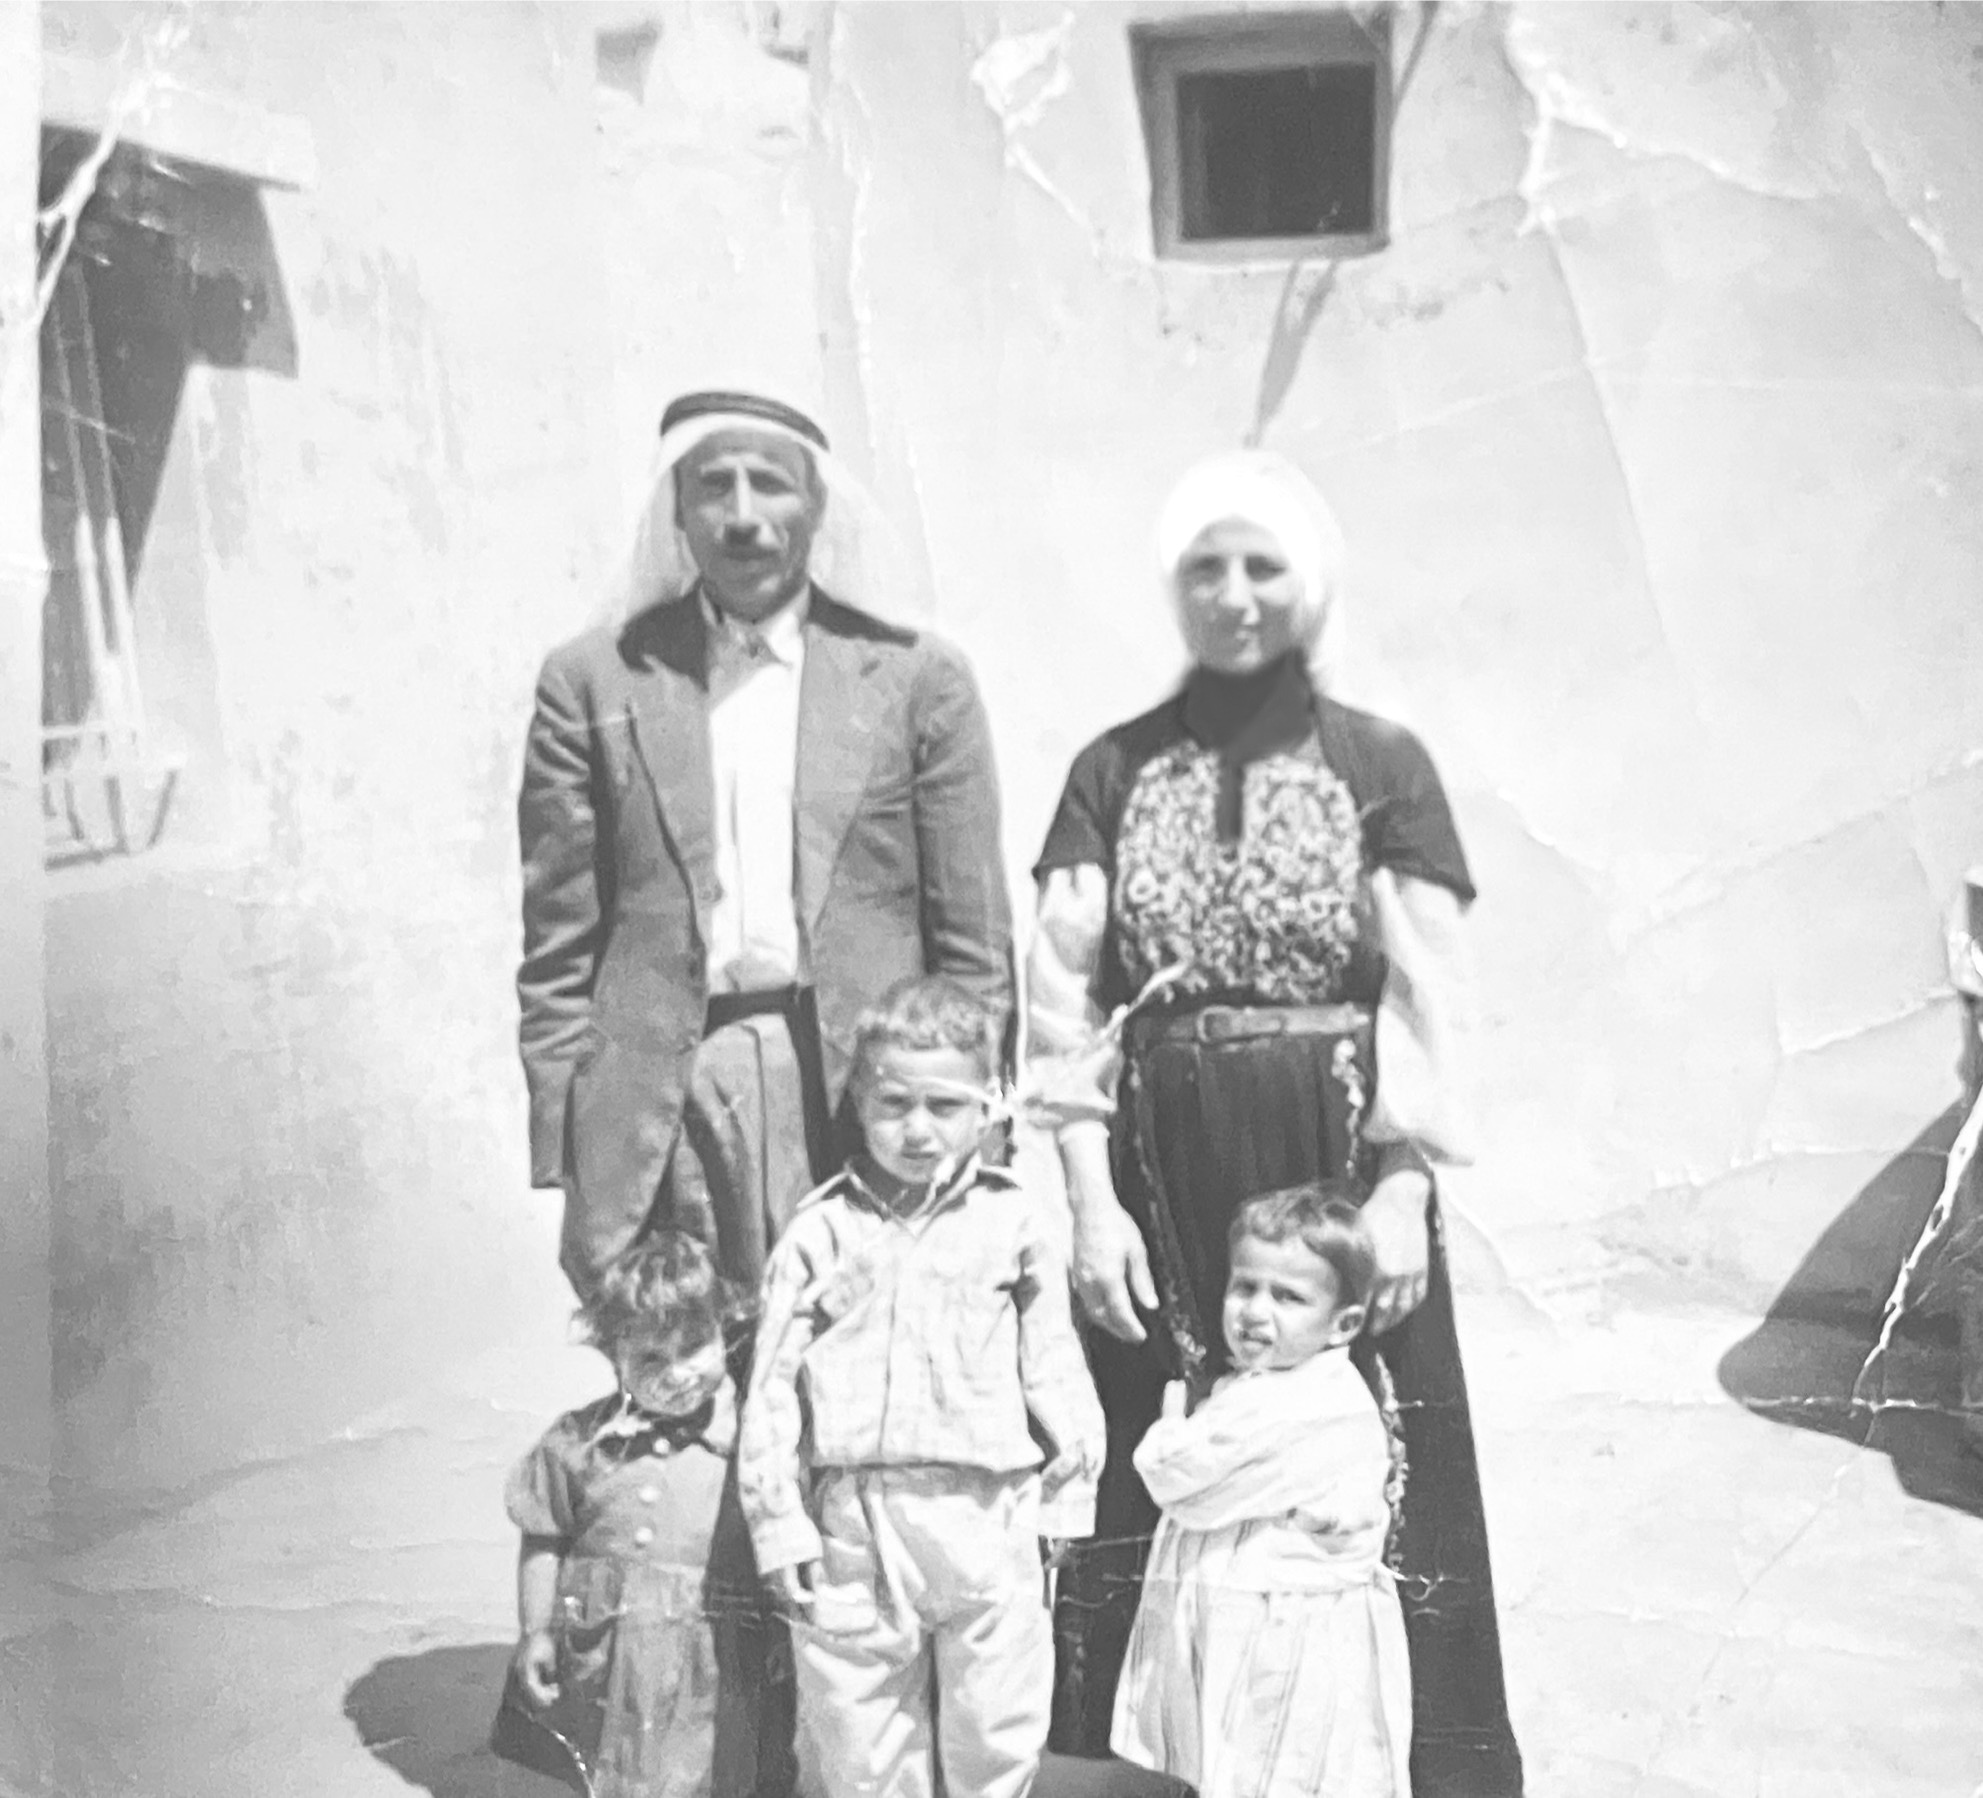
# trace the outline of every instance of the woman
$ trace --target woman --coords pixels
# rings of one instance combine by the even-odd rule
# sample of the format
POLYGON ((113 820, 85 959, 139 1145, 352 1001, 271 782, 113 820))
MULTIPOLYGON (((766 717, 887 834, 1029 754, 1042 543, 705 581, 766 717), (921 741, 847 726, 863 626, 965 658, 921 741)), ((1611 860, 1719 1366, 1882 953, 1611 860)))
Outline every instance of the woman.
POLYGON ((1448 1041, 1459 992, 1459 914, 1475 894, 1436 769, 1412 734, 1329 697, 1341 536, 1324 502, 1293 464, 1266 452, 1238 452, 1198 464, 1175 489, 1159 522, 1159 553, 1194 667, 1177 695, 1093 742, 1075 761, 1037 869, 1041 909, 1031 969, 1030 1036, 1035 1088, 1058 1140, 1073 1207, 1075 1274, 1111 1435, 1095 1542, 1064 1564, 1059 1584, 1055 1747, 1089 1755, 1106 1751, 1112 1702, 1156 1510, 1129 1460, 1171 1377, 1217 1374, 1227 1220, 1250 1194, 1344 1172, 1362 1183, 1381 1276, 1359 1361, 1391 1423, 1400 1517, 1390 1551, 1404 1597, 1415 1695, 1412 1764, 1414 1798, 1501 1798, 1521 1792, 1521 1761, 1508 1723, 1478 1477, 1431 1163, 1464 1158, 1448 1041))

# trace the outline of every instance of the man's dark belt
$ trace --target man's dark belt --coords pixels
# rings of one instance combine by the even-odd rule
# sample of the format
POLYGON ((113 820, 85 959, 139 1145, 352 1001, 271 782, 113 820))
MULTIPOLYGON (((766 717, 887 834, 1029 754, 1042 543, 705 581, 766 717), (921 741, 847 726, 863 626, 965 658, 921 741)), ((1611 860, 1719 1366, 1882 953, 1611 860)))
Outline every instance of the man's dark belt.
POLYGON ((731 1024, 756 1016, 783 1015, 790 1019, 796 1018, 802 1005, 810 1009, 813 989, 795 984, 751 991, 712 993, 708 998, 704 1034, 709 1035, 731 1024))
POLYGON ((814 987, 794 983, 775 988, 710 994, 706 1006, 704 1037, 752 1017, 781 1016, 786 1020, 798 1067, 805 1118, 808 1156, 815 1181, 823 1181, 837 1172, 845 1156, 835 1128, 825 1076, 822 1044, 814 987))

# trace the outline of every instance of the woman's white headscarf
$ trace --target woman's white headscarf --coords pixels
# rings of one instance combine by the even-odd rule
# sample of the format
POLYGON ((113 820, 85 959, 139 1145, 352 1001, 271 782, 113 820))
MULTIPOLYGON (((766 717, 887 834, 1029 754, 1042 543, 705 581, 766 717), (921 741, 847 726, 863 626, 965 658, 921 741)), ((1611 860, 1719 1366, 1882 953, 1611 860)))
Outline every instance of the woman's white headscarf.
POLYGON ((1248 449, 1215 454, 1190 467, 1173 488, 1161 512, 1157 530, 1158 561, 1174 605, 1177 601, 1177 570, 1186 552, 1204 529, 1227 520, 1241 520, 1273 535, 1301 585, 1301 606, 1296 618, 1297 639, 1306 650, 1316 690, 1335 693, 1340 675, 1342 623, 1340 591, 1346 548, 1341 528, 1326 501, 1298 465, 1275 451, 1248 449))
POLYGON ((719 431, 748 430, 790 441, 807 455, 825 492, 825 507, 810 555, 811 578, 834 598, 887 621, 906 622, 921 612, 906 556, 864 485, 826 445, 808 419, 777 402, 746 393, 734 396, 749 410, 702 409, 661 433, 648 496, 637 522, 633 546, 612 591, 611 618, 622 621, 654 605, 678 601, 693 589, 700 575, 676 521, 676 472, 691 453, 719 431))

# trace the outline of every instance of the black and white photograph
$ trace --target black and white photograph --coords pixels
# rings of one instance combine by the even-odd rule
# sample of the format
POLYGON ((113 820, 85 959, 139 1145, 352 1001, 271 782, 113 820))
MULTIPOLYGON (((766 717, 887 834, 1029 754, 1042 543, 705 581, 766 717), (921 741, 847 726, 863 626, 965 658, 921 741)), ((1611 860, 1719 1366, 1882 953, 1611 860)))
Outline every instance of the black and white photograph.
POLYGON ((0 1168, 0 1798, 1983 1798, 1983 0, 0 0, 0 1168))

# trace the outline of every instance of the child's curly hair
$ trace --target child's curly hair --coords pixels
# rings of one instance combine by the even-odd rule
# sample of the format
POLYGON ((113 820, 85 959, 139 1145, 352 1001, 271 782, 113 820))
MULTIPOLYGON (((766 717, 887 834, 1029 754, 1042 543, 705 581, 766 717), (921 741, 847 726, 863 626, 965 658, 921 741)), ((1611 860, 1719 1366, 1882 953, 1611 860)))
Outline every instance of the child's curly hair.
POLYGON ((857 1096, 872 1079, 880 1056, 889 1049, 921 1051, 952 1049, 975 1059, 988 1086, 999 1067, 998 1021, 982 1003, 955 981, 940 975, 912 976, 892 986, 879 1002, 862 1013, 856 1025, 848 1086, 857 1096))
POLYGON ((610 1264, 577 1311, 577 1321, 585 1341, 610 1356, 622 1344, 637 1338, 692 1352, 715 1337, 733 1343, 754 1319, 755 1307, 751 1294, 721 1275, 706 1244, 678 1229, 663 1229, 640 1239, 610 1264))
POLYGON ((1308 1182, 1259 1194, 1243 1203, 1229 1227, 1229 1251, 1247 1236, 1270 1244, 1298 1240, 1331 1267, 1336 1276, 1340 1305, 1368 1306, 1376 1278, 1374 1250, 1362 1218, 1360 1189, 1349 1179, 1337 1177, 1308 1182))

